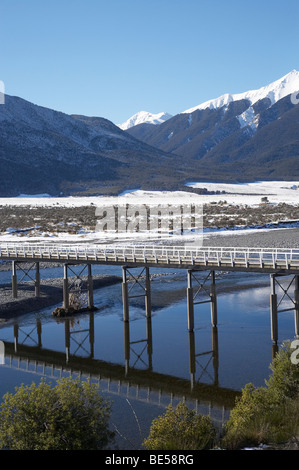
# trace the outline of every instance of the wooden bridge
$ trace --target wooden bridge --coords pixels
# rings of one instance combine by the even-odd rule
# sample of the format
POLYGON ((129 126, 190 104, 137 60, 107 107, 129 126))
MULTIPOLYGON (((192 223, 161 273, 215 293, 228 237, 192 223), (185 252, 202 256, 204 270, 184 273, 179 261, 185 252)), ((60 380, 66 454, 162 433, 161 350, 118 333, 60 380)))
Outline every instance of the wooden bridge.
POLYGON ((92 265, 97 264, 122 266, 123 276, 122 288, 124 321, 129 321, 129 301, 132 288, 128 288, 129 281, 138 286, 143 285, 143 292, 147 317, 151 315, 151 285, 150 268, 177 269, 187 269, 187 291, 188 325, 189 332, 194 329, 194 305, 206 302, 211 302, 211 321, 213 326, 217 326, 217 303, 215 281, 215 271, 231 271, 265 273, 269 273, 271 280, 270 309, 271 315, 271 338, 275 344, 278 339, 278 315, 280 303, 278 299, 276 290, 282 289, 284 297, 288 297, 292 303, 292 307, 284 310, 295 310, 295 334, 299 338, 299 249, 220 247, 179 246, 154 244, 150 245, 142 244, 104 245, 98 244, 83 244, 1 243, 0 248, 0 260, 12 261, 12 289, 13 297, 17 297, 17 269, 23 263, 33 262, 36 268, 35 281, 35 295, 39 295, 40 283, 39 262, 57 262, 64 265, 63 295, 63 305, 66 310, 69 306, 68 268, 74 265, 86 265, 88 269, 88 306, 93 308, 92 265), (197 301, 199 292, 206 291, 204 284, 211 281, 207 300, 197 301), (280 276, 293 276, 287 288, 283 287, 279 281, 280 276), (198 281, 197 274, 204 271, 209 271, 204 283, 198 281), (142 272, 137 275, 132 273, 132 268, 140 268, 142 272), (295 293, 290 294, 293 285, 295 293))
POLYGON ((215 247, 180 246, 164 245, 121 245, 57 244, 18 243, 18 244, 6 243, 0 245, 0 259, 5 260, 32 261, 54 261, 65 262, 69 261, 73 263, 84 262, 88 263, 139 266, 190 269, 207 269, 262 272, 293 274, 299 274, 299 249, 215 247))

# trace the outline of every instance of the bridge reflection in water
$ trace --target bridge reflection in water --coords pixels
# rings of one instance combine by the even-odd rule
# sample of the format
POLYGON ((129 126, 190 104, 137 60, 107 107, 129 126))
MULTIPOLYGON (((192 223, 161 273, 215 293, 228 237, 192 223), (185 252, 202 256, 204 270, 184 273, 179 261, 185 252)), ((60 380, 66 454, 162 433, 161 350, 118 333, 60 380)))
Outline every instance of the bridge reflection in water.
POLYGON ((63 327, 65 335, 65 352, 43 348, 42 334, 43 336, 41 319, 36 319, 36 324, 31 327, 30 332, 22 343, 18 340, 23 328, 16 323, 13 327, 14 342, 3 341, 4 351, 4 367, 16 369, 56 380, 63 376, 87 377, 94 381, 99 382, 101 391, 113 395, 115 394, 166 408, 170 404, 176 405, 179 401, 184 401, 197 412, 210 415, 214 422, 220 425, 224 423, 240 392, 218 386, 218 369, 219 365, 218 348, 218 336, 217 327, 212 327, 212 350, 196 354, 196 334, 201 332, 187 331, 189 348, 189 367, 190 379, 183 378, 154 371, 152 363, 153 348, 152 327, 152 318, 148 317, 141 320, 146 322, 146 336, 137 341, 130 341, 130 321, 123 322, 124 334, 124 364, 112 363, 96 358, 94 354, 95 344, 94 312, 89 312, 88 317, 88 327, 83 329, 78 328, 78 324, 72 329, 72 318, 66 318, 59 321, 57 327, 63 327), (205 373, 209 373, 209 383, 201 383, 200 381, 205 373), (207 371, 208 365, 212 365, 213 375, 207 371), (71 353, 71 344, 75 345, 75 352, 71 353), (25 344, 29 338, 31 345, 25 344), (200 364, 204 357, 205 365, 200 364), (139 352, 135 350, 138 344, 139 352), (81 338, 78 342, 78 333, 81 338))

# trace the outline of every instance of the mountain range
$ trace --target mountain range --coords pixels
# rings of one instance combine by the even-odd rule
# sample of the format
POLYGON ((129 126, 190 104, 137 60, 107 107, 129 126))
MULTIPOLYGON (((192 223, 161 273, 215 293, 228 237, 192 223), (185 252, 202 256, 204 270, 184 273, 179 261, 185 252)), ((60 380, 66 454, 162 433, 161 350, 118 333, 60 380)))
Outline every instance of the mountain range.
POLYGON ((213 99, 180 113, 161 124, 154 126, 146 124, 140 124, 125 130, 131 135, 151 145, 164 151, 173 153, 185 160, 189 161, 197 175, 201 173, 201 178, 207 179, 236 181, 260 179, 287 179, 299 177, 299 107, 291 98, 299 89, 299 72, 294 70, 282 78, 262 88, 238 94, 225 94, 218 98, 213 99))
POLYGON ((163 180, 163 175, 176 160, 175 156, 150 146, 132 137, 111 122, 103 118, 78 115, 70 115, 33 104, 21 98, 5 95, 5 104, 0 106, 0 196, 16 196, 20 194, 32 194, 47 193, 51 195, 87 194, 117 194, 131 186, 138 187, 152 181, 154 187, 159 187, 163 180))
POLYGON ((51 195, 74 195, 117 194, 126 189, 182 189, 187 181, 221 181, 240 182, 264 179, 299 179, 299 109, 298 100, 291 99, 299 89, 299 72, 294 70, 282 78, 262 88, 239 94, 226 94, 196 106, 173 116, 166 113, 153 114, 142 111, 121 125, 116 125, 102 117, 91 117, 79 115, 70 115, 33 104, 21 98, 5 95, 5 104, 0 106, 0 196, 16 196, 22 193, 29 194, 47 193, 51 195))

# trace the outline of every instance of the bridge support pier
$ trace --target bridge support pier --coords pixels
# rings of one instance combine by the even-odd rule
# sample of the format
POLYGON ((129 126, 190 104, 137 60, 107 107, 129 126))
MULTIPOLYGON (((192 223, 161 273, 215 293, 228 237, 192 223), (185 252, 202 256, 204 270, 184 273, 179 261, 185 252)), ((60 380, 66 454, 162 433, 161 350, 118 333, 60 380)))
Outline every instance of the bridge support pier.
POLYGON ((273 343, 277 343, 278 339, 278 312, 294 311, 295 336, 298 338, 299 336, 299 275, 294 275, 290 281, 289 279, 290 275, 285 274, 271 274, 270 278, 271 282, 270 306, 271 322, 271 338, 273 343), (276 285, 281 289, 283 293, 279 301, 276 291, 276 285), (276 278, 287 278, 287 285, 285 286, 276 278), (294 297, 290 293, 290 288, 294 283, 294 297), (285 302, 287 300, 290 302, 292 306, 288 306, 285 302), (286 306, 282 309, 279 308, 281 304, 286 306))
POLYGON ((211 305, 211 322, 213 327, 216 327, 217 325, 217 301, 216 292, 215 275, 215 271, 211 271, 211 285, 210 289, 211 305))
POLYGON ((299 277, 297 274, 295 277, 295 286, 294 297, 295 309, 294 313, 295 321, 295 332, 296 338, 299 338, 299 277))
POLYGON ((193 332, 194 328, 194 301, 193 297, 192 276, 192 271, 188 269, 187 274, 188 281, 187 292, 187 302, 188 322, 188 330, 193 332))
POLYGON ((68 309, 69 307, 69 298, 68 273, 68 265, 66 264, 64 264, 64 269, 63 288, 63 307, 64 309, 68 309))
POLYGON ((277 301, 277 295, 275 289, 275 275, 271 274, 271 285, 270 304, 271 326, 271 338, 273 343, 277 343, 278 339, 278 322, 277 301))
POLYGON ((217 327, 217 298, 216 293, 215 274, 214 270, 210 271, 201 284, 194 274, 199 271, 187 270, 187 277, 188 281, 187 288, 187 301, 188 323, 188 330, 191 331, 194 329, 194 305, 197 304, 207 303, 207 302, 211 303, 211 323, 213 327, 217 327), (208 300, 196 301, 195 300, 197 296, 200 292, 204 292, 209 298, 208 300), (209 278, 211 281, 210 289, 208 290, 205 284, 209 278), (195 280, 197 284, 197 292, 193 287, 192 280, 195 280))
POLYGON ((13 298, 17 298, 17 274, 16 265, 16 261, 13 261, 12 264, 12 296, 13 298))
POLYGON ((122 289, 123 309, 123 320, 124 322, 128 322, 129 320, 129 309, 128 290, 128 286, 126 269, 124 266, 122 269, 123 280, 122 283, 122 289))
POLYGON ((93 287, 93 280, 92 273, 91 264, 88 264, 88 308, 92 309, 94 308, 94 304, 93 287))
POLYGON ((19 268, 23 273, 23 278, 18 282, 21 283, 23 279, 28 277, 30 280, 34 282, 35 294, 36 298, 40 296, 40 277, 39 262, 36 262, 30 265, 29 268, 24 268, 20 266, 21 263, 16 261, 12 261, 12 297, 17 299, 18 295, 18 289, 17 268, 19 268), (35 277, 31 277, 31 271, 34 267, 35 265, 35 277))
POLYGON ((35 296, 38 297, 40 296, 40 275, 39 262, 36 262, 35 280, 35 296))
POLYGON ((125 322, 129 321, 129 298, 144 297, 145 301, 145 309, 147 318, 151 318, 151 282, 149 268, 147 267, 143 268, 141 272, 137 276, 132 274, 126 266, 122 266, 122 288, 123 310, 123 319, 125 322), (137 285, 142 289, 142 294, 130 295, 131 290, 137 285), (133 282, 129 290, 129 281, 133 282), (145 271, 145 275, 143 274, 145 271))
POLYGON ((74 269, 73 265, 65 263, 64 266, 63 291, 63 309, 67 310, 71 307, 80 308, 85 308, 87 304, 88 309, 92 310, 94 309, 93 282, 93 278, 92 273, 91 264, 87 264, 82 267, 80 264, 79 266, 81 270, 78 274, 74 269), (88 271, 87 276, 87 281, 82 277, 87 267, 88 271), (69 278, 69 271, 74 275, 72 278, 69 278))

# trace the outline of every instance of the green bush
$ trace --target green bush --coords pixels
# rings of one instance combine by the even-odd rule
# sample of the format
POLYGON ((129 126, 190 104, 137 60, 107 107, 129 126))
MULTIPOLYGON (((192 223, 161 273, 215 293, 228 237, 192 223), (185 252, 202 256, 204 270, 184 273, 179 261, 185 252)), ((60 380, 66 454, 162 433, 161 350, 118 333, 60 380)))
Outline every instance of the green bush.
POLYGON ((266 383, 266 387, 260 387, 256 388, 253 384, 247 384, 230 415, 228 422, 226 423, 224 437, 221 444, 226 448, 231 449, 236 449, 248 446, 263 444, 280 444, 299 437, 299 367, 291 362, 290 358, 291 354, 290 346, 286 344, 275 357, 271 365, 272 375, 266 383))
POLYGON ((1 406, 0 413, 0 448, 14 450, 90 450, 103 449, 114 436, 108 429, 110 413, 109 404, 103 400, 99 393, 98 386, 87 381, 83 382, 70 379, 60 379, 54 388, 42 381, 38 386, 34 383, 30 386, 17 386, 15 394, 7 393, 1 406))
POLYGON ((147 450, 201 450, 211 448, 215 442, 216 432, 209 416, 196 415, 194 411, 190 410, 184 403, 179 403, 175 409, 171 406, 168 407, 164 415, 155 419, 152 424, 148 438, 142 443, 147 450))

